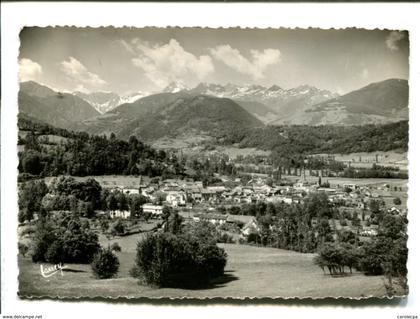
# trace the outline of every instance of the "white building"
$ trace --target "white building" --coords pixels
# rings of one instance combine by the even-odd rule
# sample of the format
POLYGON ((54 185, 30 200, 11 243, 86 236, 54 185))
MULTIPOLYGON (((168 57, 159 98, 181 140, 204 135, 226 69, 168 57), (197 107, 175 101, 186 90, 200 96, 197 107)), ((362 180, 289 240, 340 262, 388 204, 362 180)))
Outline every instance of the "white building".
POLYGON ((132 194, 139 194, 139 189, 135 188, 124 188, 124 193, 127 194, 131 195, 132 194))
POLYGON ((159 205, 145 204, 141 207, 143 208, 143 212, 149 213, 154 217, 158 217, 162 216, 163 212, 163 206, 159 205))
POLYGON ((166 202, 168 202, 172 207, 185 206, 186 202, 186 195, 184 192, 174 191, 169 191, 166 197, 166 202))
POLYGON ((130 217, 130 211, 126 210, 113 210, 109 211, 110 218, 121 218, 126 219, 130 217))

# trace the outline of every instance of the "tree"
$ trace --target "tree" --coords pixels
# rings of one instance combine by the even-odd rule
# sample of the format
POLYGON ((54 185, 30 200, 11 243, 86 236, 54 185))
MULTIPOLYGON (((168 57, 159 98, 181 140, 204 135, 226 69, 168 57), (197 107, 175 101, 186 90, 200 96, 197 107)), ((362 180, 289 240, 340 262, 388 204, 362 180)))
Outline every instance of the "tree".
POLYGON ((126 230, 126 228, 124 222, 120 219, 119 219, 111 225, 111 231, 110 231, 112 236, 120 236, 125 234, 126 230))
POLYGON ((167 219, 164 230, 173 234, 176 234, 181 233, 182 229, 182 225, 183 219, 177 212, 173 212, 173 210, 167 219))
POLYGON ((104 232, 104 234, 108 231, 109 227, 109 221, 106 219, 104 218, 100 220, 100 227, 103 234, 104 232))
POLYGON ((318 242, 318 246, 322 246, 325 242, 331 242, 333 241, 332 232, 331 228, 327 219, 322 219, 317 225, 315 229, 317 233, 318 242))
POLYGON ((18 245, 18 249, 20 254, 24 257, 25 257, 27 253, 29 250, 29 249, 28 245, 27 245, 23 243, 19 242, 18 245))
POLYGON ((34 212, 38 212, 41 210, 43 197, 47 194, 48 188, 43 180, 35 180, 26 182, 19 193, 18 206, 19 204, 19 217, 18 215, 19 222, 29 221, 33 219, 34 212))
POLYGON ((78 201, 77 211, 80 216, 89 218, 93 217, 95 213, 93 207, 92 203, 90 202, 78 201))
POLYGON ((171 207, 166 205, 165 205, 162 210, 162 217, 164 221, 167 221, 169 217, 173 211, 171 207))
POLYGON ((354 214, 351 222, 353 227, 359 227, 361 226, 361 222, 357 215, 357 213, 355 217, 354 214))
POLYGON ((142 205, 146 203, 147 202, 147 198, 145 196, 134 194, 135 195, 130 195, 129 201, 130 213, 130 217, 133 218, 137 218, 141 216, 143 212, 142 205))
POLYGON ((361 268, 366 274, 373 275, 382 275, 384 272, 384 263, 388 259, 388 255, 391 250, 392 252, 392 240, 389 238, 381 238, 381 240, 375 239, 371 242, 364 243, 363 248, 363 253, 360 262, 361 268))
POLYGON ((394 205, 401 205, 402 202, 400 198, 399 197, 395 197, 393 200, 394 205))
POLYGON ((107 207, 108 209, 113 211, 114 210, 118 209, 118 202, 116 197, 114 193, 110 193, 106 199, 107 207))
POLYGON ((307 196, 304 201, 304 209, 305 213, 309 214, 310 217, 326 218, 328 219, 333 217, 333 211, 330 202, 329 202, 327 194, 323 192, 318 193, 312 193, 307 196))
POLYGON ((338 233, 338 235, 339 241, 342 243, 348 243, 353 245, 357 243, 358 242, 358 238, 355 233, 349 230, 343 230, 338 233))
POLYGON ((70 263, 90 263, 94 254, 99 250, 98 236, 91 230, 88 222, 82 222, 77 216, 65 214, 56 219, 51 217, 41 217, 38 222, 35 230, 32 260, 35 262, 70 263))
POLYGON ((33 251, 32 258, 33 262, 41 262, 46 261, 46 254, 49 247, 57 238, 57 237, 54 231, 54 226, 52 222, 45 217, 41 217, 37 222, 34 234, 33 245, 33 251))
POLYGON ((379 236, 383 236, 387 238, 392 238, 390 239, 396 240, 399 238, 404 238, 406 233, 407 222, 406 218, 403 217, 398 215, 386 214, 383 218, 380 225, 379 230, 379 236))
POLYGON ((186 227, 184 231, 192 237, 196 238, 201 242, 211 244, 216 244, 219 233, 215 225, 207 221, 199 221, 199 222, 191 224, 187 224, 186 227))
POLYGON ((314 263, 322 268, 325 274, 325 267, 327 267, 331 275, 343 274, 345 271, 344 267, 347 266, 352 274, 352 268, 358 268, 359 264, 360 253, 360 249, 357 247, 347 243, 337 243, 339 244, 328 243, 319 249, 317 256, 314 257, 314 263))
POLYGON ((114 255, 113 250, 109 247, 106 249, 100 249, 94 256, 91 265, 92 270, 95 276, 100 279, 105 279, 114 277, 118 273, 119 267, 119 262, 118 257, 114 255))
POLYGON ((348 194, 352 192, 352 189, 348 187, 345 187, 344 191, 348 194))
POLYGON ((117 252, 121 252, 122 250, 120 246, 117 242, 114 242, 111 246, 111 250, 117 252))
POLYGON ((118 192, 116 195, 117 204, 117 208, 122 211, 127 210, 128 210, 129 206, 129 204, 127 198, 125 194, 121 192, 118 192))
POLYGON ((381 211, 381 202, 378 200, 370 200, 369 203, 369 208, 371 212, 371 213, 375 214, 379 214, 381 211))
POLYGON ((100 185, 95 179, 91 178, 89 178, 84 182, 76 183, 75 188, 72 192, 72 194, 77 197, 76 198, 85 202, 90 202, 93 208, 94 209, 99 207, 101 196, 102 187, 100 185))
POLYGON ((156 199, 157 200, 155 200, 158 205, 162 205, 163 202, 166 201, 167 194, 161 191, 157 191, 155 195, 156 199))
POLYGON ((344 267, 346 264, 345 256, 346 252, 341 246, 333 244, 325 244, 319 251, 317 256, 314 259, 314 263, 319 266, 324 270, 324 266, 328 268, 330 275, 344 274, 344 267))
POLYGON ((43 168, 43 166, 41 162, 41 157, 39 152, 32 150, 30 150, 24 153, 22 160, 22 168, 24 172, 34 175, 38 175, 42 172, 43 168))
POLYGON ((360 249, 351 244, 347 243, 341 245, 344 251, 343 252, 343 264, 349 268, 350 274, 354 268, 358 268, 360 261, 360 256, 361 254, 360 249))

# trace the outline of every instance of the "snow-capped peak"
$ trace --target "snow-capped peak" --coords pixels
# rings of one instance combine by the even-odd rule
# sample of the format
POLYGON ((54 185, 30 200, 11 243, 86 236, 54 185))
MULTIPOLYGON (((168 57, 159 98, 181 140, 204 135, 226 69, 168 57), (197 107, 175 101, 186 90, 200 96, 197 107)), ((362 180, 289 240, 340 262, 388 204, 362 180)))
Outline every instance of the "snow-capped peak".
POLYGON ((163 92, 172 93, 176 93, 182 91, 189 90, 189 88, 182 82, 178 81, 176 82, 172 82, 167 86, 164 88, 163 92))
POLYGON ((72 93, 83 99, 90 104, 99 112, 102 114, 112 110, 118 106, 125 103, 131 103, 150 94, 146 92, 140 92, 130 93, 126 95, 122 96, 112 92, 99 92, 85 93, 77 91, 72 93))

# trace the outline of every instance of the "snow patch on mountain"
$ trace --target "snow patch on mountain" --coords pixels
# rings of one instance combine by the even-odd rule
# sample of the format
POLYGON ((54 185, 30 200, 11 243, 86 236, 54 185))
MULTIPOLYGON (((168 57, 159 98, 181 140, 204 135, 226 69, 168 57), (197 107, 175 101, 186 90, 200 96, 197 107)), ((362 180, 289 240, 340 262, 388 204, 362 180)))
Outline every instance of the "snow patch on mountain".
POLYGON ((99 112, 103 114, 114 109, 118 106, 125 103, 131 103, 133 102, 150 94, 146 92, 136 92, 121 96, 115 93, 111 92, 99 92, 85 93, 77 91, 73 93, 75 95, 81 98, 90 104, 99 112))

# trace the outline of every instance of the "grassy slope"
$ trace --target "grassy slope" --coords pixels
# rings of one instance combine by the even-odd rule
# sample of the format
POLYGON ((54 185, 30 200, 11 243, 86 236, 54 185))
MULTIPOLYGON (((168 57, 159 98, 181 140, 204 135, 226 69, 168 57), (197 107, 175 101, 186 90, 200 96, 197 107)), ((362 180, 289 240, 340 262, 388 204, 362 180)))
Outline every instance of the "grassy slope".
POLYGON ((195 290, 163 288, 159 289, 138 285, 137 280, 130 277, 128 273, 133 264, 135 256, 135 244, 141 235, 135 235, 118 240, 123 250, 118 256, 121 264, 120 271, 117 278, 105 280, 97 280, 93 278, 89 265, 69 265, 69 269, 62 276, 58 274, 46 279, 41 276, 38 264, 33 264, 30 259, 19 256, 19 266, 20 270, 19 287, 20 295, 29 296, 59 296, 63 297, 98 296, 118 297, 123 296, 132 298, 147 297, 191 297, 195 298, 208 297, 244 297, 248 296, 265 297, 303 297, 307 296, 316 297, 334 296, 353 297, 381 296, 385 294, 384 282, 382 277, 368 277, 358 273, 350 276, 335 278, 323 274, 321 270, 312 263, 313 254, 304 254, 271 248, 262 248, 231 244, 222 245, 228 253, 228 263, 225 270, 225 276, 219 279, 206 289, 195 290))

